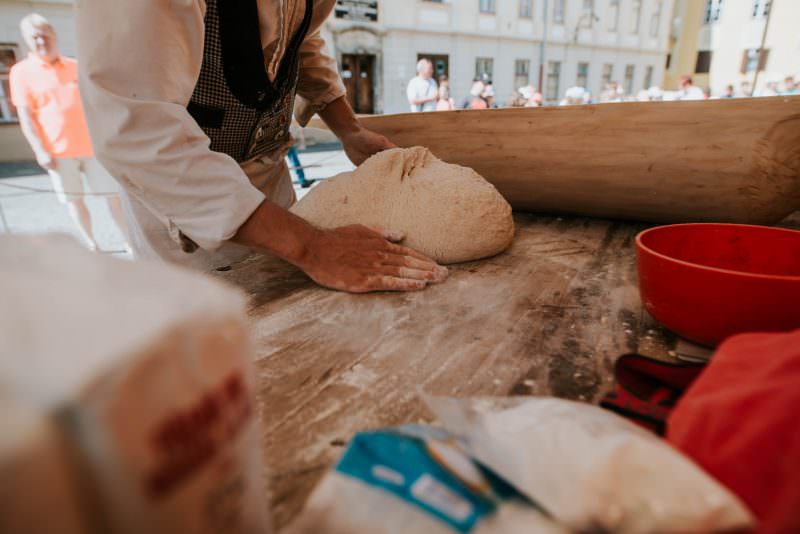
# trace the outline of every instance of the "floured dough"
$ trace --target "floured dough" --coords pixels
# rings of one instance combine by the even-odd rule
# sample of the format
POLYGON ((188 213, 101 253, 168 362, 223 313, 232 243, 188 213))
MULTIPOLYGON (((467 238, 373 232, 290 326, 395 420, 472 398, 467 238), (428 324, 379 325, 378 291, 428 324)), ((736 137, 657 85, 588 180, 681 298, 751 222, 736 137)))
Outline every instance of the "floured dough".
POLYGON ((443 162, 422 146, 405 149, 391 149, 374 155, 352 172, 342 173, 318 185, 290 210, 318 227, 329 228, 358 224, 403 232, 406 237, 402 243, 442 263, 457 263, 494 255, 508 248, 515 234, 511 207, 493 186, 472 169, 443 162))

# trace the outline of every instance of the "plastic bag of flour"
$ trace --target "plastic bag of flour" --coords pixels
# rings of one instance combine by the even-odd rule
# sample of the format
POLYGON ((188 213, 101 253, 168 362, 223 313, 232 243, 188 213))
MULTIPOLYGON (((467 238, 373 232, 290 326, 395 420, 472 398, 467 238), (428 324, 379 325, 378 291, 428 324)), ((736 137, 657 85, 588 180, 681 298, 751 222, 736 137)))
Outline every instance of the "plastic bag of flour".
POLYGON ((746 529, 753 526, 754 518, 735 496, 662 440, 613 413, 591 405, 552 398, 509 399, 504 403, 489 399, 462 400, 449 398, 426 397, 425 401, 447 430, 458 437, 467 454, 494 472, 572 531, 594 531, 622 533, 665 532, 708 532, 746 529))
MULTIPOLYGON (((105 533, 260 533, 268 531, 258 419, 252 384, 252 355, 242 294, 206 277, 163 264, 134 263, 90 253, 69 238, 0 236, 0 338, 0 389, 20 408, 47 422, 70 449, 70 470, 81 475, 75 490, 92 531, 105 533)), ((38 448, 47 450, 53 433, 43 431, 15 444, 3 467, 9 469, 38 448)), ((55 511, 48 519, 57 532, 60 519, 55 511)))
POLYGON ((29 534, 48 534, 54 532, 61 534, 84 534, 89 528, 85 518, 86 514, 78 498, 78 475, 70 464, 70 458, 54 422, 38 412, 17 404, 0 390, 0 469, 0 533, 29 534))
POLYGON ((327 474, 315 489, 298 519, 286 529, 291 534, 390 534, 409 533, 444 534, 456 532, 493 533, 532 533, 556 534, 566 532, 543 515, 535 505, 488 470, 477 464, 464 454, 449 434, 433 427, 408 426, 362 433, 355 436, 334 470, 327 474))

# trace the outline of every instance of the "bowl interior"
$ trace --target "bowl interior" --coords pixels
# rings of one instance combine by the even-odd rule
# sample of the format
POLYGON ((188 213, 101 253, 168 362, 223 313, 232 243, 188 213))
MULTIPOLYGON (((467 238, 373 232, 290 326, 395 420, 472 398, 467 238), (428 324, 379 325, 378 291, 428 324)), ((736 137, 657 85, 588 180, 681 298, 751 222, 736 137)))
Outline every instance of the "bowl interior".
POLYGON ((800 231, 745 225, 704 223, 665 226, 652 229, 643 233, 640 239, 641 244, 652 251, 673 259, 702 266, 760 275, 800 277, 800 231))

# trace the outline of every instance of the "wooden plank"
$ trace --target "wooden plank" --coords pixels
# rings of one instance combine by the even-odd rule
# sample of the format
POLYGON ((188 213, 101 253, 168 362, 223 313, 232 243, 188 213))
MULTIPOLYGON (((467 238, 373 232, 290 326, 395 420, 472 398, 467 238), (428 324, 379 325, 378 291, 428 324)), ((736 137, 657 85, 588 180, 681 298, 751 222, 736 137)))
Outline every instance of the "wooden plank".
POLYGON ((245 289, 252 296, 252 320, 256 345, 259 392, 263 411, 264 441, 272 504, 279 526, 285 525, 300 509, 310 491, 355 431, 429 419, 417 396, 418 387, 431 394, 458 396, 540 394, 594 402, 610 386, 612 365, 618 355, 633 351, 665 359, 674 344, 673 336, 653 323, 641 306, 636 285, 634 237, 645 225, 590 219, 570 219, 518 214, 516 240, 507 252, 490 259, 453 266, 449 281, 418 293, 352 295, 321 289, 290 265, 265 256, 246 261, 219 275, 245 289))
POLYGON ((564 213, 660 222, 711 221, 773 224, 800 207, 800 96, 766 98, 609 104, 559 107, 471 110, 361 117, 362 124, 381 133, 400 146, 424 145, 444 161, 472 167, 498 188, 516 210, 564 213))

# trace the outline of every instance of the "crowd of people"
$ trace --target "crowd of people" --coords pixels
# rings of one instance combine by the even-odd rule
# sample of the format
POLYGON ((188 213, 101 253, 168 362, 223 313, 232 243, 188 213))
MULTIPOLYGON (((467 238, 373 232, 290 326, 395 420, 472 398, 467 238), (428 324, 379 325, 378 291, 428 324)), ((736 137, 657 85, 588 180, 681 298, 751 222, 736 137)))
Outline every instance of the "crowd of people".
MULTIPOLYGON (((491 78, 485 75, 474 78, 467 97, 457 106, 451 94, 448 76, 440 76, 437 83, 431 61, 422 58, 417 64, 417 74, 408 84, 407 93, 411 112, 430 111, 443 111, 457 109, 483 109, 501 107, 538 107, 544 105, 545 100, 541 92, 533 85, 517 88, 504 103, 497 102, 491 78)), ((608 82, 596 98, 586 87, 574 86, 567 89, 558 104, 567 105, 638 101, 697 100, 712 99, 739 98, 758 96, 800 95, 800 82, 793 76, 786 76, 783 82, 773 81, 768 82, 763 90, 754 93, 750 81, 742 81, 738 87, 729 83, 721 94, 713 94, 710 88, 705 88, 695 85, 691 76, 685 75, 679 79, 679 88, 674 91, 668 91, 656 86, 641 90, 634 94, 626 92, 622 85, 615 81, 608 82)))

